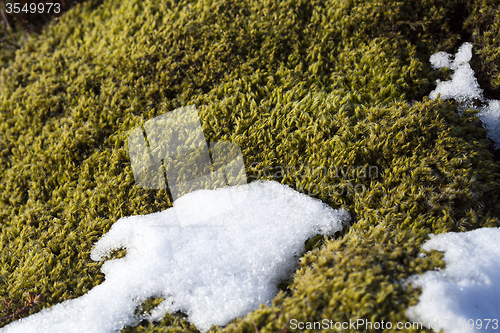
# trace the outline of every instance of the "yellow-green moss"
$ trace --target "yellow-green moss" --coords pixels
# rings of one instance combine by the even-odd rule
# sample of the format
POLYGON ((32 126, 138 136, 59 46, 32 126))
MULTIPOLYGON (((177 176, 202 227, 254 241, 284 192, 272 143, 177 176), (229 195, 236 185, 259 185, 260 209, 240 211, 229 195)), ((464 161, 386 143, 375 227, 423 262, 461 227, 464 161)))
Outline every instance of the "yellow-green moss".
MULTIPOLYGON (((484 28, 498 31, 499 13, 493 1, 340 1, 301 0, 271 1, 124 1, 84 2, 38 35, 30 36, 0 75, 0 295, 21 304, 25 291, 45 294, 44 308, 81 295, 103 281, 99 263, 90 260, 91 246, 122 216, 151 213, 172 206, 168 193, 135 187, 126 144, 129 131, 144 121, 183 105, 197 104, 208 141, 231 141, 241 146, 250 179, 274 179, 317 197, 336 208, 343 205, 355 219, 352 226, 335 237, 313 240, 286 292, 282 290, 271 306, 264 306, 218 331, 239 332, 280 332, 291 318, 344 320, 362 318, 377 320, 405 321, 404 310, 418 301, 418 290, 402 287, 401 279, 443 265, 437 253, 417 257, 427 234, 499 225, 499 170, 480 122, 471 110, 458 117, 457 104, 423 98, 432 90, 435 78, 446 73, 431 71, 428 60, 433 51, 453 51, 470 36, 478 53, 476 73, 491 85, 490 94, 498 92, 497 50, 500 42, 484 28), (376 166, 378 172, 372 176, 313 174, 312 169, 376 166), (366 191, 331 194, 332 185, 361 184, 366 191), (293 171, 280 175, 280 168, 293 171)), ((195 330, 181 314, 170 314, 161 323, 144 323, 125 332, 189 332, 195 330)))

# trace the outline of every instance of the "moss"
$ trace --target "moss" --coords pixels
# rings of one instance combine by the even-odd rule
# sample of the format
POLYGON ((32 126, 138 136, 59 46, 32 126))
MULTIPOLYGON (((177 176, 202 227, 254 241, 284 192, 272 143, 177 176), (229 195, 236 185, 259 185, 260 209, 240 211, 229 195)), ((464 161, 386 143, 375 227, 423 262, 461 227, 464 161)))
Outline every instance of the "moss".
POLYGON ((476 1, 471 9, 471 14, 467 19, 465 26, 470 33, 472 37, 471 39, 476 47, 475 52, 477 55, 471 63, 477 74, 477 78, 485 92, 486 97, 493 98, 497 98, 500 93, 500 52, 496 46, 499 42, 500 26, 500 8, 495 1, 485 1, 476 1))
MULTIPOLYGON (((405 321, 404 310, 418 301, 418 290, 401 286, 401 279, 444 265, 437 252, 420 259, 417 255, 428 233, 471 230, 483 226, 498 226, 499 171, 484 130, 472 110, 459 117, 455 103, 425 99, 441 72, 432 72, 427 59, 436 51, 452 51, 471 36, 477 55, 476 72, 495 94, 498 81, 496 52, 500 44, 494 33, 500 19, 493 1, 325 1, 314 0, 258 1, 162 1, 83 2, 57 21, 46 26, 40 35, 29 36, 1 74, 0 101, 0 295, 20 304, 26 292, 45 294, 44 308, 81 295, 103 281, 99 263, 90 260, 91 247, 120 217, 155 212, 172 206, 167 190, 145 190, 135 186, 126 143, 129 132, 144 121, 183 105, 198 104, 204 132, 209 141, 232 141, 241 147, 250 179, 274 179, 317 198, 336 208, 343 206, 355 217, 351 227, 328 239, 312 239, 296 273, 271 305, 264 306, 218 331, 281 331, 291 318, 345 320, 358 318, 405 321), (368 175, 359 170, 373 170, 368 175)), ((181 332, 196 331, 181 314, 170 314, 161 323, 144 323, 126 332, 181 332)))

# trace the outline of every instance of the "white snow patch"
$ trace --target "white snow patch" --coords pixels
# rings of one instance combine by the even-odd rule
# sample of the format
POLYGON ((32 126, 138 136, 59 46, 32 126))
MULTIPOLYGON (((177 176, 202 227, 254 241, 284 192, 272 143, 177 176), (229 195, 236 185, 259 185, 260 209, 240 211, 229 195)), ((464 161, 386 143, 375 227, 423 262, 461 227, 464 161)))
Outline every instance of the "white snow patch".
POLYGON ((444 100, 452 98, 463 103, 466 108, 473 108, 473 98, 489 105, 480 106, 478 115, 488 133, 488 137, 495 142, 495 149, 500 149, 500 101, 496 100, 488 100, 483 97, 483 91, 480 87, 474 75, 474 72, 468 62, 472 59, 472 44, 468 43, 464 43, 455 55, 454 61, 450 61, 451 55, 444 52, 439 52, 430 56, 430 61, 434 69, 443 68, 451 68, 454 72, 450 81, 443 82, 438 80, 436 89, 431 92, 429 96, 432 100, 439 96, 444 100))
POLYGON ((102 271, 105 275, 105 282, 91 290, 82 297, 59 304, 0 329, 1 333, 24 332, 70 333, 75 332, 96 333, 119 332, 123 327, 137 325, 142 318, 134 315, 135 309, 144 301, 154 296, 165 299, 146 319, 159 320, 168 312, 182 311, 188 315, 188 320, 203 332, 213 325, 225 325, 235 318, 246 314, 264 303, 269 303, 279 291, 275 285, 292 274, 297 265, 297 258, 304 249, 305 240, 317 234, 330 234, 340 230, 350 217, 346 210, 334 210, 319 200, 311 198, 277 182, 255 182, 247 185, 211 190, 202 190, 185 195, 174 207, 158 213, 122 218, 97 243, 91 254, 92 260, 104 260, 112 250, 124 248, 128 251, 124 258, 109 260, 103 264, 102 271), (224 204, 225 198, 237 199, 225 204, 235 207, 212 219, 214 223, 204 223, 205 227, 198 226, 182 227, 176 209, 198 210, 215 203, 224 204), (245 197, 236 205, 239 197, 245 197))
POLYGON ((452 63, 450 59, 451 55, 445 52, 440 52, 433 54, 430 58, 430 62, 434 69, 446 68, 450 68, 452 63))
POLYGON ((412 276, 408 282, 421 287, 422 291, 417 305, 409 308, 406 315, 413 321, 421 321, 424 325, 437 331, 442 329, 446 332, 454 332, 497 331, 500 327, 500 228, 483 228, 472 231, 460 233, 448 233, 437 235, 431 235, 431 239, 424 244, 422 248, 427 251, 433 249, 444 252, 444 259, 446 266, 445 270, 430 271, 418 276, 412 276), (491 319, 486 330, 487 319, 491 319))
POLYGON ((478 116, 482 122, 484 127, 488 133, 488 137, 495 142, 495 148, 500 149, 500 100, 489 100, 487 106, 483 106, 480 113, 478 113, 478 116))
POLYGON ((459 49, 455 55, 455 58, 453 62, 450 59, 451 55, 445 52, 439 52, 430 56, 430 61, 434 69, 443 68, 450 68, 454 70, 458 69, 460 66, 467 65, 472 58, 472 43, 464 43, 459 49))

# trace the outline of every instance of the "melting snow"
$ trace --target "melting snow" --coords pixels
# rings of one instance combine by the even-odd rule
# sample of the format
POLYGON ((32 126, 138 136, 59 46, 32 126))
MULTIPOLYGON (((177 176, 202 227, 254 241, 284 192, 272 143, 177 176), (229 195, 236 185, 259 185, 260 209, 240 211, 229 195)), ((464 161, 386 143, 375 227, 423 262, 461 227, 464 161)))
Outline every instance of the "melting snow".
POLYGON ((188 315, 188 319, 202 331, 206 331, 213 325, 226 325, 233 319, 257 308, 260 304, 270 302, 278 292, 277 284, 291 274, 296 267, 297 258, 304 249, 304 244, 307 239, 319 233, 328 234, 341 230, 343 223, 350 219, 346 210, 334 210, 327 205, 276 182, 255 182, 247 185, 210 190, 205 190, 189 193, 176 201, 174 207, 158 213, 122 218, 115 223, 109 232, 98 241, 91 254, 92 260, 104 260, 113 250, 124 248, 128 251, 124 258, 107 260, 102 266, 105 282, 91 290, 82 297, 59 304, 0 329, 1 333, 22 332, 90 332, 94 333, 119 332, 123 327, 137 325, 142 319, 159 320, 168 312, 182 311, 188 315), (234 207, 206 221, 199 225, 184 226, 179 219, 187 211, 197 211, 216 204, 234 207), (157 297, 165 299, 147 318, 134 315, 134 310, 150 297, 157 297))
POLYGON ((425 274, 411 277, 409 281, 414 285, 422 287, 422 293, 419 298, 419 304, 406 310, 408 317, 414 321, 421 321, 424 325, 437 331, 442 329, 446 332, 452 332, 499 331, 500 324, 500 228, 484 228, 468 232, 458 233, 448 233, 437 235, 431 235, 431 239, 422 248, 428 251, 432 249, 444 252, 444 259, 447 267, 443 270, 425 272, 425 274))
POLYGON ((431 92, 429 96, 432 100, 439 96, 443 99, 448 99, 452 98, 463 103, 466 108, 473 108, 473 98, 487 104, 480 107, 478 115, 488 133, 488 137, 495 142, 495 149, 500 149, 500 101, 483 99, 483 92, 474 76, 474 72, 469 63, 472 57, 472 44, 468 43, 464 43, 459 49, 455 56, 454 62, 450 60, 451 55, 444 52, 439 52, 429 57, 433 68, 451 68, 454 72, 450 81, 443 82, 438 80, 436 89, 431 92))
MULTIPOLYGON (((500 327, 500 229, 486 228, 464 233, 449 233, 436 236, 431 234, 431 239, 423 247, 424 251, 434 249, 444 252, 445 270, 427 272, 409 279, 412 284, 422 287, 422 292, 417 305, 409 308, 406 313, 410 319, 423 322, 426 326, 437 331, 454 332, 497 331, 500 327)), ((474 72, 469 63, 472 57, 472 44, 464 43, 456 53, 453 62, 449 53, 441 52, 431 55, 430 62, 434 68, 449 68, 454 71, 450 81, 442 82, 438 80, 436 89, 428 96, 433 99, 439 96, 443 99, 453 98, 467 108, 474 108, 473 100, 481 102, 478 115, 488 133, 488 137, 494 141, 496 150, 500 148, 500 100, 488 100, 483 97, 483 92, 474 76, 474 72)))

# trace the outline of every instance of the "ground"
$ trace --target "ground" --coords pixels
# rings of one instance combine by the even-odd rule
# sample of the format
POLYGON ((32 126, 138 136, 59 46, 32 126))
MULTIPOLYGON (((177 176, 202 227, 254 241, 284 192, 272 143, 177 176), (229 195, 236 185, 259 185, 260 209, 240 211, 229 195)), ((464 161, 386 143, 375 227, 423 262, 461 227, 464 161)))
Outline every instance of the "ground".
MULTIPOLYGON (((429 55, 439 51, 454 53, 463 42, 472 42, 474 55, 471 64, 486 97, 500 99, 500 10, 494 1, 413 1, 397 2, 378 0, 352 1, 289 0, 283 1, 146 1, 85 1, 38 33, 18 38, 19 50, 2 52, 0 99, 0 294, 21 308, 27 293, 44 295, 43 303, 30 309, 31 313, 83 294, 104 280, 99 263, 89 259, 92 246, 120 217, 155 212, 172 206, 166 190, 146 190, 135 186, 126 141, 131 130, 147 120, 181 106, 197 104, 206 140, 236 142, 241 148, 250 180, 273 179, 320 199, 334 208, 345 207, 354 219, 351 226, 326 239, 317 236, 306 244, 309 251, 298 260, 299 270, 284 284, 272 304, 263 306, 216 332, 284 332, 291 319, 303 321, 371 319, 396 322, 406 320, 405 310, 418 302, 420 290, 401 284, 409 276, 445 265, 436 251, 424 257, 417 255, 428 234, 500 226, 499 158, 473 110, 465 110, 459 118, 457 102, 427 99, 437 79, 448 80, 450 71, 431 69, 429 55), (373 174, 323 172, 314 170, 354 170, 372 167, 373 174)), ((161 323, 143 323, 122 332, 196 332, 184 316, 180 313, 167 315, 161 323)))

